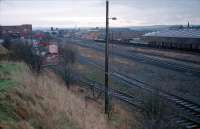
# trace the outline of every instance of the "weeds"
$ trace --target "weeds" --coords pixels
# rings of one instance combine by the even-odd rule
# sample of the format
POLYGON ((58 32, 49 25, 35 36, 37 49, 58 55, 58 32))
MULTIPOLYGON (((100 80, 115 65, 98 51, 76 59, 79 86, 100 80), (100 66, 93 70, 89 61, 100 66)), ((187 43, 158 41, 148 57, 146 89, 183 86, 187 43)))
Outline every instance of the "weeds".
POLYGON ((144 116, 142 121, 143 125, 143 129, 178 129, 175 124, 173 120, 172 122, 170 117, 172 116, 171 112, 172 113, 169 103, 168 103, 162 98, 161 97, 158 92, 154 93, 148 95, 145 99, 144 106, 146 110, 143 112, 143 116, 144 116))
MULTIPOLYGON (((0 110, 9 118, 13 118, 17 122, 11 124, 7 118, 2 118, 2 122, 0 122, 0 128, 2 123, 6 123, 9 127, 13 126, 17 129, 63 129, 69 128, 72 129, 119 129, 122 127, 126 127, 128 129, 128 125, 124 126, 123 123, 125 121, 119 121, 113 125, 107 118, 104 114, 101 108, 94 103, 86 104, 87 103, 82 95, 76 95, 71 91, 66 88, 64 83, 58 76, 51 72, 42 73, 37 76, 30 71, 27 65, 20 63, 18 63, 19 68, 12 72, 8 75, 11 80, 16 82, 19 85, 8 91, 4 100, 12 105, 13 110, 8 112, 12 114, 6 114, 7 110, 0 110), (15 76, 19 74, 21 76, 15 76)), ((0 102, 4 102, 1 99, 0 102)))
POLYGON ((8 56, 8 60, 13 61, 20 61, 24 62, 33 70, 39 71, 38 70, 38 69, 40 65, 40 57, 33 54, 32 51, 32 46, 30 44, 24 43, 19 42, 21 43, 16 42, 18 43, 10 43, 8 49, 10 52, 9 51, 7 58, 8 56))
POLYGON ((72 73, 74 73, 73 68, 73 64, 76 62, 77 52, 71 45, 62 45, 64 46, 60 46, 60 50, 59 51, 62 56, 62 58, 64 66, 64 74, 60 73, 62 74, 60 74, 65 81, 65 84, 69 87, 70 84, 72 83, 74 74, 72 73))

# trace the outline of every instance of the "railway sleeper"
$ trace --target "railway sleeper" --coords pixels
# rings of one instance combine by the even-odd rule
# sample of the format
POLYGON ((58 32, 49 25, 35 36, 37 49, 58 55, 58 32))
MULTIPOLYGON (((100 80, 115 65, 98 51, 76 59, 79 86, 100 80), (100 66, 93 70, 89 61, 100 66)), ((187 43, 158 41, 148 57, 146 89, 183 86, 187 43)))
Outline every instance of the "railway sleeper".
POLYGON ((185 123, 181 126, 183 126, 187 129, 193 129, 199 126, 191 122, 187 122, 189 123, 185 123))
POLYGON ((187 121, 189 120, 179 118, 180 119, 176 120, 176 123, 181 126, 187 129, 195 129, 199 127, 199 125, 191 121, 187 121))
POLYGON ((198 125, 194 124, 186 126, 187 129, 194 129, 198 127, 198 125))
POLYGON ((185 113, 188 112, 189 114, 188 115, 192 116, 198 119, 200 119, 200 115, 195 112, 194 112, 190 110, 187 110, 179 109, 185 111, 185 113))
POLYGON ((180 102, 181 104, 188 105, 195 105, 193 103, 185 101, 186 100, 182 100, 182 102, 180 102))
POLYGON ((184 105, 189 107, 193 108, 196 107, 194 104, 188 103, 184 105))
POLYGON ((177 103, 177 107, 180 109, 186 109, 187 111, 191 111, 197 113, 195 114, 200 114, 200 112, 197 110, 199 109, 196 105, 196 109, 194 106, 190 107, 191 106, 184 105, 180 103, 177 103))

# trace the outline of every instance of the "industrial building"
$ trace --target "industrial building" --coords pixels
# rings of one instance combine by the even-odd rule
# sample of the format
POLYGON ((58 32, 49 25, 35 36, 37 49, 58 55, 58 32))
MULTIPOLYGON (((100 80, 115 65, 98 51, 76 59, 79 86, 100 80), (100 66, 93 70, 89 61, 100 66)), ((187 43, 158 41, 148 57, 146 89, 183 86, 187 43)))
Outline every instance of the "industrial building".
POLYGON ((169 30, 165 30, 148 33, 146 33, 143 37, 144 40, 149 43, 149 46, 158 47, 174 49, 194 50, 200 51, 200 29, 192 29, 186 28, 188 29, 169 30))

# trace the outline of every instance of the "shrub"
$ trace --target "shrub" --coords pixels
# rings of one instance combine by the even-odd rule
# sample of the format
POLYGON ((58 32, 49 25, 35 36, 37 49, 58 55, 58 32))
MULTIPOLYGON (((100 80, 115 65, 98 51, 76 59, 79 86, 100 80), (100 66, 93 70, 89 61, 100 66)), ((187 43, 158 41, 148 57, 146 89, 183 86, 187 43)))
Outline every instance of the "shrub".
POLYGON ((28 44, 24 43, 14 43, 10 45, 10 48, 11 52, 9 58, 11 60, 18 61, 22 61, 26 63, 29 67, 38 71, 39 68, 40 70, 40 57, 33 54, 32 51, 32 46, 28 44))
POLYGON ((72 45, 68 45, 67 44, 60 46, 59 50, 60 52, 60 53, 64 59, 65 63, 67 64, 71 64, 75 63, 76 59, 76 52, 77 52, 73 46, 72 45))
POLYGON ((3 47, 7 48, 8 49, 9 49, 11 45, 11 41, 7 38, 6 38, 3 43, 3 45, 2 43, 3 47))
POLYGON ((73 69, 73 65, 76 61, 76 56, 77 52, 74 47, 70 46, 72 45, 68 45, 64 44, 66 45, 60 46, 59 52, 60 50, 60 53, 62 56, 64 67, 64 74, 61 74, 61 75, 65 81, 66 85, 69 86, 73 80, 73 75, 74 77, 73 71, 74 73, 73 69))
POLYGON ((147 110, 143 112, 143 115, 144 117, 142 121, 143 121, 143 129, 177 129, 176 124, 171 120, 170 116, 172 116, 171 112, 172 113, 169 103, 166 102, 159 94, 160 93, 153 93, 149 95, 145 98, 144 105, 145 108, 147 110))

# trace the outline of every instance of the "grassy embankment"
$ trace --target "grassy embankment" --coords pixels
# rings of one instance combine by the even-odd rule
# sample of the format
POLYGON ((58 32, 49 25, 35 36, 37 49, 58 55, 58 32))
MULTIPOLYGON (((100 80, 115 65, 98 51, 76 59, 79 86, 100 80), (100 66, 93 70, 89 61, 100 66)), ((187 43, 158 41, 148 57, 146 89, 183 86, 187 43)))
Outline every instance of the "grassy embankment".
POLYGON ((114 114, 111 118, 111 120, 107 119, 103 112, 103 105, 99 105, 93 101, 84 99, 86 94, 82 93, 78 94, 80 90, 68 90, 65 85, 63 81, 58 76, 51 72, 46 72, 36 76, 37 75, 33 74, 27 65, 23 63, 15 62, 1 61, 0 64, 0 128, 5 129, 125 129, 130 128, 133 123, 126 112, 116 105, 113 110, 114 114))

